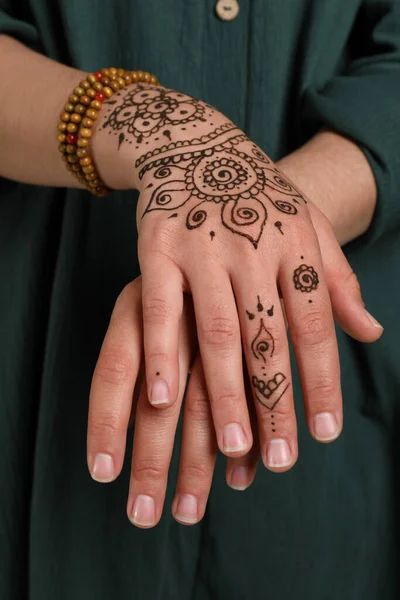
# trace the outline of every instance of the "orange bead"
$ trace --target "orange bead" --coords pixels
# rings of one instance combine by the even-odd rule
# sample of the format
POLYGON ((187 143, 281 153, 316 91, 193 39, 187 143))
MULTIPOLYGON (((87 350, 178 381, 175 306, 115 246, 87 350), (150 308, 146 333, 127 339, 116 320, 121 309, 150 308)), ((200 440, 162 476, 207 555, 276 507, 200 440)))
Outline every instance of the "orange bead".
POLYGON ((151 77, 150 73, 146 72, 145 72, 143 76, 143 81, 146 83, 150 83, 151 77))
POLYGON ((144 74, 143 71, 139 71, 141 70, 137 71, 138 80, 141 81, 143 81, 144 74))
POLYGON ((138 81, 138 73, 137 71, 133 71, 132 74, 132 82, 135 83, 138 81))
POLYGON ((123 76, 125 72, 125 70, 121 68, 120 67, 117 71, 117 77, 123 77, 123 76))
POLYGON ((128 73, 125 73, 123 77, 123 78, 125 81, 126 85, 128 85, 132 83, 132 75, 128 73))
MULTIPOLYGON (((92 162, 92 158, 91 160, 90 156, 89 156, 79 159, 79 162, 81 166, 85 167, 91 164, 92 162)), ((77 158, 78 160, 78 157, 77 158)))
POLYGON ((110 68, 109 71, 109 75, 108 75, 110 79, 115 79, 117 76, 117 69, 115 68, 110 68))
POLYGON ((156 85, 157 83, 157 79, 153 74, 150 79, 150 84, 156 85))
POLYGON ((91 119, 87 117, 85 117, 82 121, 82 126, 85 128, 92 128, 94 124, 94 121, 91 119))
POLYGON ((117 77, 116 81, 119 85, 121 90, 122 89, 125 87, 126 83, 124 79, 124 78, 121 77, 117 77))

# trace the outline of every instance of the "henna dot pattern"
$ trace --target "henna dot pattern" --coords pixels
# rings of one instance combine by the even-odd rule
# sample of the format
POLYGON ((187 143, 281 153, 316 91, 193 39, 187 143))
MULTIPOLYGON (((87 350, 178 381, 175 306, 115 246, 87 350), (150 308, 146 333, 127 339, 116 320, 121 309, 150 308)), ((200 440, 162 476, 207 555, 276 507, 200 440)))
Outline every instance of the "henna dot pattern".
POLYGON ((319 281, 318 275, 312 266, 308 266, 302 263, 294 272, 293 279, 295 288, 302 292, 306 292, 308 293, 318 288, 319 281))

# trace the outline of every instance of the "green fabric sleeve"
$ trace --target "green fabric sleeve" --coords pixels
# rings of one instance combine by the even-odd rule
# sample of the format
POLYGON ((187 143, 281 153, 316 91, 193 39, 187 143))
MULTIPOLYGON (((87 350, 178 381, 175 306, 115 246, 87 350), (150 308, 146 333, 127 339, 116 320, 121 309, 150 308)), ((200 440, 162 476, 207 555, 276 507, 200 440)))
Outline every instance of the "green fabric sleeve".
POLYGON ((6 34, 15 38, 35 50, 39 50, 40 46, 38 33, 36 28, 32 21, 32 16, 26 3, 13 3, 10 1, 4 0, 0 0, 0 34, 6 34), (12 8, 12 3, 15 6, 12 8))
POLYGON ((396 0, 377 3, 373 0, 369 0, 363 4, 357 19, 352 42, 356 53, 345 74, 332 78, 321 90, 308 90, 305 94, 305 116, 322 126, 326 126, 354 140, 364 152, 372 168, 378 188, 378 201, 373 221, 367 233, 363 236, 364 240, 370 242, 378 238, 385 231, 392 230, 400 226, 400 2, 396 0))

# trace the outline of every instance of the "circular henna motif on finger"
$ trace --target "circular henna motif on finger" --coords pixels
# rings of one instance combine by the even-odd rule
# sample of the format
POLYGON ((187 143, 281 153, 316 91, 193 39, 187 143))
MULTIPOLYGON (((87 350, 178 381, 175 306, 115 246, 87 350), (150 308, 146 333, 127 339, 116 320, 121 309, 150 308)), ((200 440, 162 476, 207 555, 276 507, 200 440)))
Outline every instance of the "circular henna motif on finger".
POLYGON ((303 292, 310 292, 317 289, 319 281, 318 275, 312 266, 308 266, 302 263, 294 272, 293 279, 295 288, 303 292))

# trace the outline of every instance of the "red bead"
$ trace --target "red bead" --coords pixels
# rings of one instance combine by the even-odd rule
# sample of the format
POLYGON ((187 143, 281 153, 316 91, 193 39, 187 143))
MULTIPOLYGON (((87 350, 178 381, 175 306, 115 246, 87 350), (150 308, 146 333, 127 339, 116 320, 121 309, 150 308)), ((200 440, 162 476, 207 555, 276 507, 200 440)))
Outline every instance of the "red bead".
POLYGON ((102 92, 97 92, 97 93, 95 97, 96 100, 102 102, 103 102, 105 98, 105 94, 102 92))
POLYGON ((67 143, 71 145, 76 145, 78 140, 78 136, 76 134, 70 133, 67 136, 67 143))
POLYGON ((98 71, 94 73, 94 75, 99 82, 102 79, 103 75, 101 71, 98 71))

